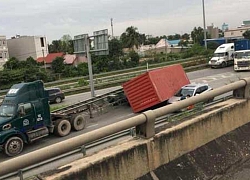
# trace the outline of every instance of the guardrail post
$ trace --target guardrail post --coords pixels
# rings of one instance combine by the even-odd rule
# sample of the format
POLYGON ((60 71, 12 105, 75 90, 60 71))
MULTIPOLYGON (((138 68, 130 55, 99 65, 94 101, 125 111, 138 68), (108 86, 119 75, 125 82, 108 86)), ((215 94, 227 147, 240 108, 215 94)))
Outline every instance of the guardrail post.
POLYGON ((155 121, 156 117, 155 113, 151 110, 147 111, 141 114, 144 114, 146 118, 146 122, 143 124, 136 126, 136 135, 143 138, 148 138, 146 139, 153 137, 155 134, 155 121))
POLYGON ((20 179, 21 180, 23 180, 23 171, 21 169, 18 171, 18 175, 20 179))
POLYGON ((84 155, 82 156, 86 156, 86 148, 83 144, 83 146, 81 146, 81 153, 84 155))
POLYGON ((233 91, 233 97, 235 98, 239 98, 243 99, 243 98, 247 99, 250 98, 250 82, 248 82, 248 79, 240 79, 246 82, 246 85, 244 87, 237 89, 233 91))

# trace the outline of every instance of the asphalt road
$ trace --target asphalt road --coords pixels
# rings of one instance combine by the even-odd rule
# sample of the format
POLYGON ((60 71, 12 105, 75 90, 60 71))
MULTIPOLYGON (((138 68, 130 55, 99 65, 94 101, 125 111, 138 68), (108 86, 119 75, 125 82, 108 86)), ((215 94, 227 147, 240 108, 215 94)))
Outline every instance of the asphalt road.
MULTIPOLYGON (((58 137, 52 135, 46 138, 44 138, 33 143, 25 146, 24 150, 22 154, 30 152, 47 146, 70 138, 78 135, 84 133, 91 131, 118 121, 123 120, 134 115, 130 107, 126 106, 122 107, 117 107, 114 109, 110 109, 105 113, 101 115, 97 115, 96 117, 89 119, 87 125, 86 129, 77 132, 73 132, 69 135, 65 137, 58 138, 58 137)), ((250 72, 234 72, 232 67, 229 67, 221 69, 206 69, 198 71, 187 73, 187 75, 192 82, 199 83, 208 83, 211 87, 216 88, 232 82, 244 77, 250 77, 250 72)), ((91 97, 90 91, 89 93, 85 93, 69 96, 67 96, 64 102, 59 105, 72 104, 79 101, 82 101, 91 97)), ((100 95, 107 92, 120 88, 121 87, 116 87, 110 88, 103 90, 99 90, 95 93, 100 95)), ((2 153, 0 153, 0 162, 1 162, 11 158, 6 156, 2 153)), ((57 104, 53 106, 59 106, 57 104)))
MULTIPOLYGON (((195 80, 194 82, 208 82, 208 81, 220 78, 224 78, 219 76, 221 75, 220 74, 228 73, 230 74, 226 75, 228 74, 224 75, 230 78, 230 77, 232 74, 229 73, 234 73, 233 74, 233 76, 238 76, 237 73, 234 72, 233 67, 226 67, 228 68, 218 69, 206 69, 198 71, 191 72, 187 73, 188 78, 192 81, 195 80), (204 79, 205 77, 209 78, 210 76, 210 79, 204 79), (217 74, 218 76, 218 77, 216 76, 217 74)), ((89 92, 85 92, 87 93, 84 93, 68 96, 66 98, 62 103, 58 104, 53 104, 50 106, 59 106, 68 105, 81 101, 91 98, 91 93, 89 92)), ((120 86, 115 86, 117 87, 113 87, 101 90, 95 90, 95 94, 97 95, 101 95, 118 89, 122 87, 120 86)), ((225 81, 225 83, 231 82, 230 81, 230 79, 229 79, 225 81)), ((243 74, 247 74, 247 72, 243 72, 243 74)), ((214 86, 219 87, 217 84, 214 86)))
MULTIPOLYGON (((114 109, 111 109, 107 112, 101 115, 97 116, 92 119, 89 119, 87 125, 86 129, 77 132, 73 132, 68 136, 60 138, 52 135, 46 138, 40 140, 29 145, 26 145, 22 154, 28 153, 35 150, 45 147, 81 134, 91 131, 118 121, 123 120, 134 115, 132 111, 127 105, 123 107, 119 107, 114 109)), ((226 84, 233 82, 245 77, 250 77, 250 72, 234 72, 232 67, 228 67, 221 69, 206 69, 188 73, 187 74, 191 82, 200 83, 207 83, 215 89, 226 84)), ((90 98, 91 96, 90 92, 88 93, 84 93, 76 95, 67 96, 64 102, 59 105, 66 105, 72 104, 76 102, 82 101, 90 98)), ((122 87, 118 86, 118 87, 110 88, 104 90, 100 90, 96 91, 96 94, 100 95, 122 87)), ((6 156, 2 153, 0 153, 0 163, 11 158, 6 156)), ((72 157, 69 161, 75 160, 72 157)), ((57 104, 52 106, 59 106, 57 104)), ((80 157, 75 157, 78 158, 80 157)), ((52 168, 54 167, 49 167, 52 168)))

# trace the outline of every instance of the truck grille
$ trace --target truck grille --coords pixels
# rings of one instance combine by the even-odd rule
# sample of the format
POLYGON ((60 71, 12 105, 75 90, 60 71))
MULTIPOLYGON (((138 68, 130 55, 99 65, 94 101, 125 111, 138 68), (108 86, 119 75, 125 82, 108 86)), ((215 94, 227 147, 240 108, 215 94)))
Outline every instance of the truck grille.
POLYGON ((211 60, 211 62, 210 60, 211 64, 216 64, 217 60, 211 60))
POLYGON ((237 63, 238 67, 249 67, 249 61, 238 61, 237 63))

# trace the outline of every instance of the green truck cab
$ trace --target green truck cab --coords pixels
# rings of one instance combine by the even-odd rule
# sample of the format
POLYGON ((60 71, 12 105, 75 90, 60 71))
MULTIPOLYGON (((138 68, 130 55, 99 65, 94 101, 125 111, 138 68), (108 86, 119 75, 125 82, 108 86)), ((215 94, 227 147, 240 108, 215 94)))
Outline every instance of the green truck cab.
POLYGON ((79 114, 65 114, 63 115, 50 113, 50 109, 48 97, 48 92, 44 88, 43 81, 34 81, 36 82, 22 83, 13 85, 6 95, 0 107, 0 150, 2 150, 9 156, 14 156, 20 154, 23 150, 24 144, 29 143, 49 135, 51 133, 55 133, 60 136, 65 136, 69 134, 72 128, 76 130, 82 130, 85 126, 86 122, 83 116, 79 114))

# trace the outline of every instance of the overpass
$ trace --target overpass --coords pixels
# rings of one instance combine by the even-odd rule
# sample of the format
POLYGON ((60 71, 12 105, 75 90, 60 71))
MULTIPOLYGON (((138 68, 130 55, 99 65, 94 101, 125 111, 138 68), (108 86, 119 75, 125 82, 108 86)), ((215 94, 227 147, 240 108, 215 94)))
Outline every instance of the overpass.
MULTIPOLYGON (((30 165, 30 161, 37 162, 50 157, 67 150, 66 146, 75 147, 102 136, 130 127, 136 126, 137 139, 131 139, 69 164, 39 175, 39 179, 127 179, 165 179, 166 177, 174 179, 177 177, 184 179, 191 179, 198 178, 202 179, 217 176, 224 172, 233 164, 247 157, 250 152, 248 151, 250 134, 248 131, 249 127, 250 115, 249 111, 250 103, 248 99, 250 97, 249 92, 250 79, 244 79, 239 81, 214 90, 205 94, 202 94, 180 102, 154 110, 147 111, 139 115, 103 128, 95 132, 90 132, 75 138, 70 141, 59 143, 47 148, 1 163, 0 175, 13 171, 23 166, 30 165), (233 91, 234 98, 214 105, 208 108, 206 112, 202 114, 191 118, 173 127, 168 128, 155 134, 154 123, 156 118, 177 110, 227 92, 233 91)), ((33 179, 37 179, 36 175, 33 179)))

